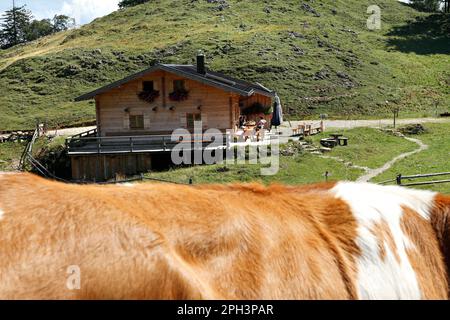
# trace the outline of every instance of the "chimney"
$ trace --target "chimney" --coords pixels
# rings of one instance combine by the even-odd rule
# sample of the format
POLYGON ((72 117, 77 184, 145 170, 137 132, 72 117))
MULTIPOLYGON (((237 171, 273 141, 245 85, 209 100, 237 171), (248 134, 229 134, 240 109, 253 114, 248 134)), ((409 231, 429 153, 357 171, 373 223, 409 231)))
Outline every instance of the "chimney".
POLYGON ((197 55, 197 72, 204 75, 206 74, 205 57, 205 55, 201 52, 200 51, 197 55))

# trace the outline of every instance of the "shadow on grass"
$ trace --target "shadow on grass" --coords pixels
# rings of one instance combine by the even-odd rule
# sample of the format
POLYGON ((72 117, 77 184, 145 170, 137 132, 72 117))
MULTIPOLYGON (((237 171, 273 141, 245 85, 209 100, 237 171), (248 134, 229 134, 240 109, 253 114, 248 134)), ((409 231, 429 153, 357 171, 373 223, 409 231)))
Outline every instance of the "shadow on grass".
POLYGON ((387 41, 388 46, 392 49, 404 52, 413 53, 424 55, 433 54, 450 54, 450 14, 434 14, 420 17, 413 21, 408 24, 394 27, 392 31, 388 33, 389 38, 387 41))

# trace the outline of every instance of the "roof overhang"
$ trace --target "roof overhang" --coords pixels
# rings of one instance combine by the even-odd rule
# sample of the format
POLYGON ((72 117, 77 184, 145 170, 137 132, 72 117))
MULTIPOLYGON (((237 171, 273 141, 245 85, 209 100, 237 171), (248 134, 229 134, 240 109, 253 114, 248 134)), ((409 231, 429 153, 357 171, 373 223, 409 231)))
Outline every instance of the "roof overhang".
POLYGON ((175 68, 175 65, 158 64, 154 66, 107 85, 93 91, 80 96, 75 99, 76 102, 88 100, 92 99, 99 95, 119 87, 125 84, 140 78, 148 74, 161 70, 178 75, 179 75, 192 80, 230 92, 236 93, 243 96, 251 96, 255 93, 270 97, 275 97, 275 92, 265 90, 269 90, 258 83, 262 90, 252 88, 248 90, 243 90, 235 87, 231 84, 224 82, 218 81, 216 77, 201 76, 175 68))

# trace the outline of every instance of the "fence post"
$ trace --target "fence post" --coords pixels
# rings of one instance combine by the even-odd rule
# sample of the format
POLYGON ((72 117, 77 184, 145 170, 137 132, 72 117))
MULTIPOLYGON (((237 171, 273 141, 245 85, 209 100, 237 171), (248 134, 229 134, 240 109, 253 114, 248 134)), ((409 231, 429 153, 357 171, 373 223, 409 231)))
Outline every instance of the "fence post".
POLYGON ((133 152, 133 138, 131 137, 129 138, 130 142, 130 151, 133 152))
POLYGON ((402 174, 398 174, 396 178, 397 185, 401 186, 402 184, 402 174))

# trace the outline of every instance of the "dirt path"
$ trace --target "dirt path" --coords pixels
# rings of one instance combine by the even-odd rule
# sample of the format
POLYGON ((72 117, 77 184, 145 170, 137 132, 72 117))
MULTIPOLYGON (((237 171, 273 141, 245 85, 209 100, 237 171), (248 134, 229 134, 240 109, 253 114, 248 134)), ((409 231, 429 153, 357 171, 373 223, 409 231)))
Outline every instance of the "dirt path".
POLYGON ((407 140, 416 143, 419 147, 419 148, 413 151, 401 154, 384 164, 382 167, 374 169, 370 169, 366 174, 360 177, 357 181, 360 182, 367 182, 379 175, 390 169, 394 164, 400 160, 404 159, 408 157, 428 149, 429 146, 423 143, 421 140, 412 138, 405 137, 403 138, 407 140))
MULTIPOLYGON (((380 127, 392 125, 392 119, 384 119, 380 120, 325 120, 325 128, 341 129, 350 129, 360 127, 380 127)), ((397 123, 400 125, 422 123, 450 123, 450 119, 444 118, 418 118, 414 119, 399 119, 397 123)), ((47 134, 55 136, 67 135, 68 136, 74 135, 91 130, 95 128, 95 126, 89 126, 87 127, 69 128, 67 129, 51 130, 47 134)), ((292 129, 289 124, 289 122, 285 122, 279 129, 284 137, 290 137, 292 134, 292 129)), ((291 121, 290 124, 295 127, 302 123, 307 123, 316 122, 318 121, 291 121)))
MULTIPOLYGON (((367 182, 388 170, 397 162, 401 160, 428 149, 428 145, 424 144, 421 140, 412 138, 405 137, 403 138, 417 144, 419 148, 413 151, 404 153, 399 155, 386 163, 381 168, 372 169, 365 167, 358 166, 348 163, 344 160, 336 157, 326 156, 322 156, 322 157, 336 160, 351 167, 364 170, 366 173, 357 180, 361 182, 367 182)), ((325 129, 326 131, 330 131, 330 129, 351 129, 361 127, 365 127, 380 128, 392 125, 393 119, 381 119, 379 120, 328 120, 324 121, 325 129)), ((398 119, 396 123, 399 125, 433 123, 450 123, 450 119, 446 118, 414 118, 410 119, 398 119)), ((292 130, 291 128, 297 127, 299 124, 316 122, 318 121, 292 121, 290 122, 285 122, 282 127, 283 133, 288 134, 292 130)))
POLYGON ((390 169, 396 162, 418 153, 428 149, 429 146, 423 143, 421 140, 412 138, 405 137, 403 138, 407 140, 415 143, 420 147, 413 151, 407 152, 399 155, 394 158, 386 163, 380 168, 372 169, 367 167, 355 165, 342 159, 342 158, 330 156, 325 156, 327 155, 320 156, 321 158, 330 159, 337 161, 351 168, 359 169, 365 171, 365 174, 359 178, 358 178, 357 182, 368 182, 372 179, 390 169))
POLYGON ((47 133, 48 136, 71 136, 75 135, 92 130, 96 128, 96 126, 90 126, 86 127, 82 127, 70 128, 55 130, 49 130, 47 133))
MULTIPOLYGON (((326 120, 324 123, 326 128, 335 128, 350 129, 360 127, 371 127, 380 128, 393 125, 393 119, 381 119, 379 120, 326 120)), ((414 124, 437 123, 450 123, 450 118, 411 118, 409 119, 397 119, 397 125, 401 126, 403 125, 414 124)))
MULTIPOLYGON (((324 120, 325 131, 329 132, 336 129, 350 129, 362 127, 381 128, 387 127, 393 125, 393 119, 380 119, 378 120, 324 120)), ((410 124, 440 123, 450 123, 450 118, 411 118, 407 119, 398 119, 396 124, 400 126, 410 124)), ((285 121, 279 129, 284 137, 290 137, 292 134, 292 128, 297 128, 300 124, 304 124, 319 123, 320 121, 307 121, 285 121)), ((287 141, 279 141, 282 142, 287 142, 288 139, 284 139, 287 141)))

